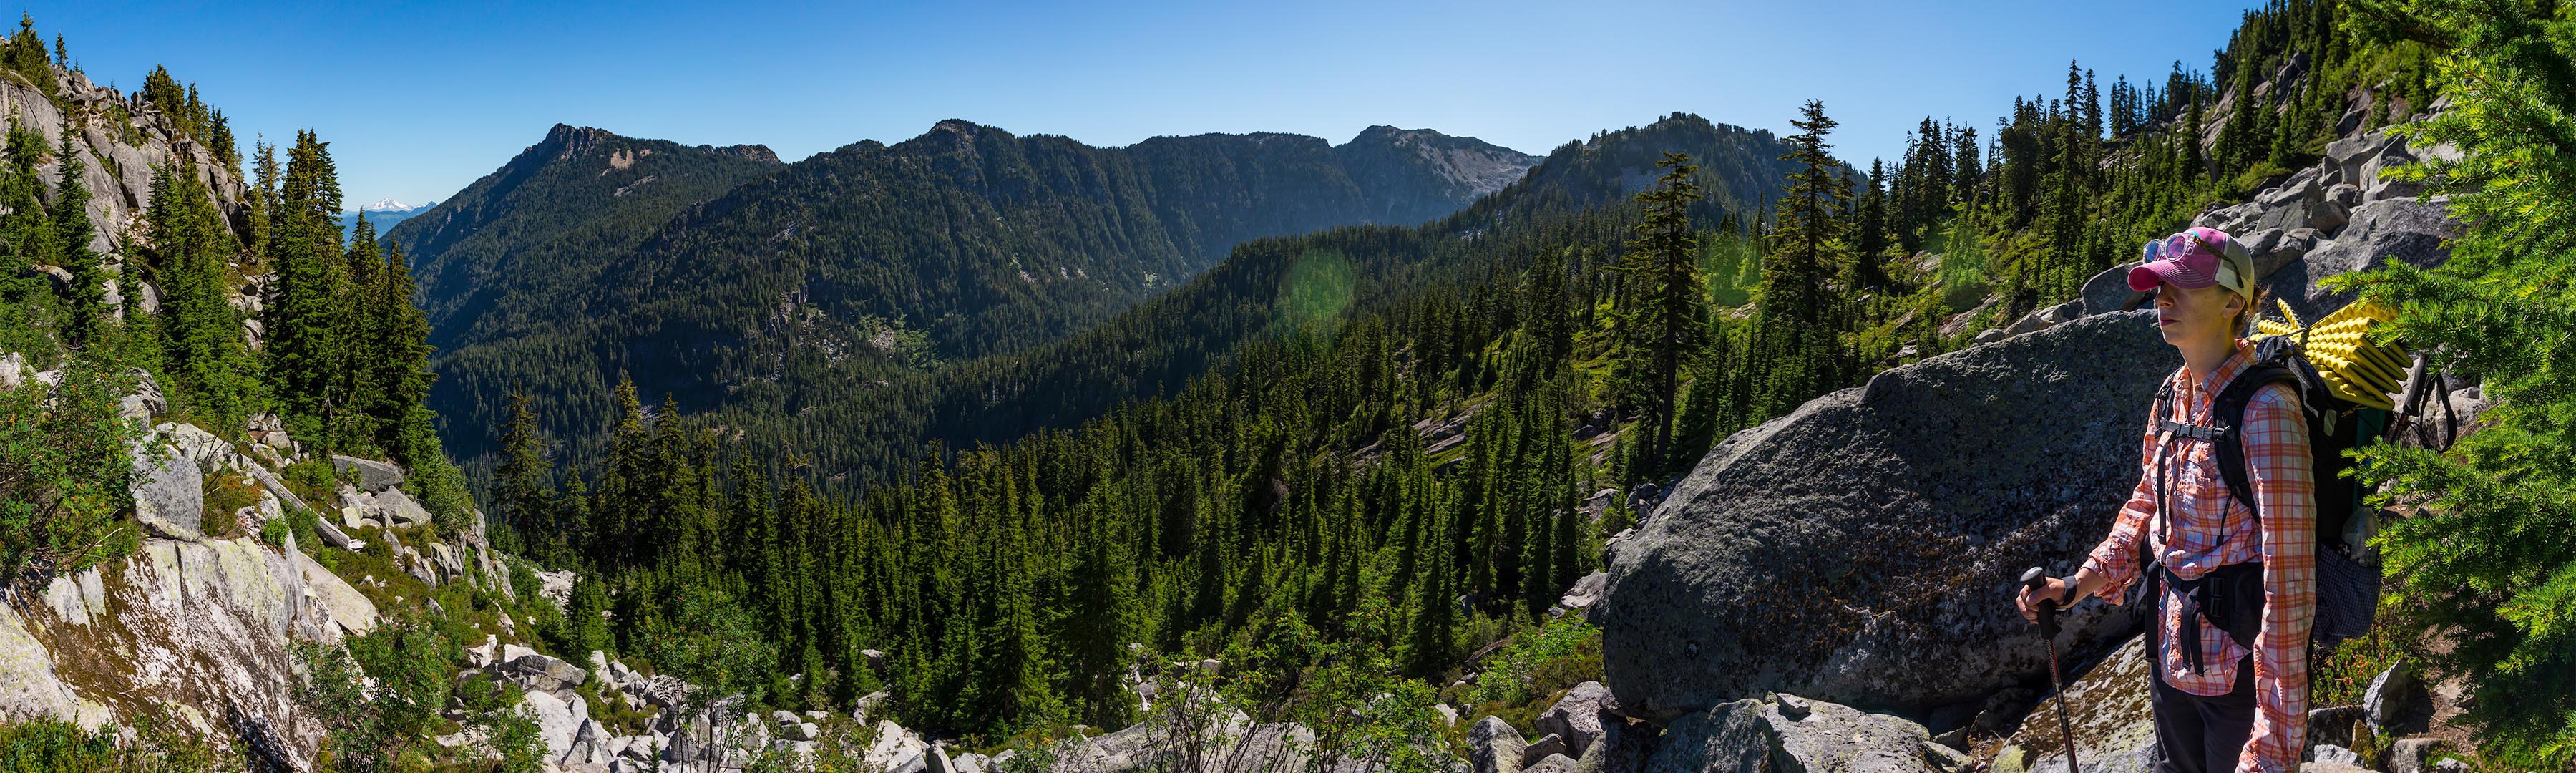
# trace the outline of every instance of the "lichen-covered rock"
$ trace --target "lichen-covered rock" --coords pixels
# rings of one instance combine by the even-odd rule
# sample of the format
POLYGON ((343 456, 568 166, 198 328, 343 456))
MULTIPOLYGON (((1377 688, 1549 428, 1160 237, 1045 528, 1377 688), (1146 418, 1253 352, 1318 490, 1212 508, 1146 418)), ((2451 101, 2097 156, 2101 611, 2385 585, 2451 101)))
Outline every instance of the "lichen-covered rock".
POLYGON ((1470 759, 1475 773, 1518 773, 1527 745, 1518 731, 1502 719, 1488 715, 1471 727, 1467 735, 1470 759))
MULTIPOLYGON (((322 726, 292 699, 296 677, 288 647, 294 641, 329 640, 336 632, 311 600, 315 589, 299 566, 300 554, 247 539, 198 541, 149 538, 130 555, 48 589, 48 603, 0 609, 0 715, 56 717, 88 724, 110 721, 129 723, 140 713, 207 718, 237 716, 266 723, 294 767, 309 767, 322 726)), ((218 732, 210 725, 191 732, 218 732)))
POLYGON ((156 451, 146 444, 131 451, 133 472, 128 486, 139 522, 151 535, 184 540, 199 540, 203 511, 203 479, 197 467, 177 448, 165 445, 156 451))
POLYGON ((548 655, 529 653, 504 662, 503 669, 534 689, 553 690, 579 686, 587 680, 586 671, 563 660, 548 655))
MULTIPOLYGON (((2155 744, 2152 710, 2148 701, 2150 670, 2143 636, 2138 636, 2076 679, 2063 698, 2076 739, 2077 758, 2084 773, 2146 773, 2155 744)), ((2061 697, 2051 696, 2030 712, 1993 760, 1996 773, 2065 773, 2064 741, 2057 717, 2061 697)))
MULTIPOLYGON (((2046 673, 2046 652, 2009 600, 2020 570, 2037 563, 2067 575, 2102 537, 2138 478, 2137 444, 2156 383, 2179 363, 2152 327, 2152 311, 2099 315, 1882 372, 1862 387, 1837 391, 1721 442, 1678 486, 1668 502, 1619 550, 1595 614, 1602 627, 1605 680, 1623 714, 1660 722, 1769 689, 1916 712, 1971 701, 2046 673)), ((2089 601, 2070 611, 2063 649, 2100 652, 2133 628, 2135 615, 2089 601)))
POLYGON ((378 615, 373 602, 336 575, 299 551, 289 551, 305 582, 306 594, 318 618, 327 623, 325 638, 334 639, 341 635, 362 635, 374 630, 378 615))
POLYGON ((1865 712, 1847 706, 1783 695, 1776 700, 1744 699, 1684 716, 1670 727, 1644 769, 1649 773, 1710 773, 1730 771, 1741 773, 1960 773, 1974 764, 1963 754, 1931 741, 1923 726, 1899 717, 1865 712))

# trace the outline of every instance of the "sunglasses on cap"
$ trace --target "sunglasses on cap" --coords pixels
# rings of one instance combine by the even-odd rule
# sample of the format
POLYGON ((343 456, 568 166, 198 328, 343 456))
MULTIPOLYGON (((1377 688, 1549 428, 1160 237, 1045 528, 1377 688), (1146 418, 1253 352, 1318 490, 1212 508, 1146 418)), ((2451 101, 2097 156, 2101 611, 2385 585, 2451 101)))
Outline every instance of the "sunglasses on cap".
POLYGON ((2250 287, 2236 261, 2231 259, 2225 250, 2213 246, 2188 229, 2146 242, 2141 249, 2142 260, 2148 262, 2168 259, 2179 262, 2196 252, 2216 257, 2216 279, 2221 286, 2241 294, 2250 295, 2250 287))
POLYGON ((2149 241, 2142 246, 2141 255, 2143 260, 2150 262, 2170 258, 2178 261, 2190 254, 2189 247, 2196 246, 2203 252, 2221 257, 2221 264, 2225 263, 2223 252, 2212 247, 2189 231, 2181 231, 2163 238, 2149 241))

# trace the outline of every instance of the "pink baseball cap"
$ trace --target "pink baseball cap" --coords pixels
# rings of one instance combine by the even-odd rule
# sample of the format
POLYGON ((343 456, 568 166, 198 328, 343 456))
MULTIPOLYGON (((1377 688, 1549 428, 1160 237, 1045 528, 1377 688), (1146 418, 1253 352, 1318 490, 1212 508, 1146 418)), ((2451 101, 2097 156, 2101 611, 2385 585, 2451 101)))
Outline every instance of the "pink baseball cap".
POLYGON ((2142 292, 2155 289, 2160 283, 2169 282, 2180 288, 2193 289, 2222 285, 2242 295, 2250 295, 2252 288, 2252 263, 2247 249, 2223 231, 2206 227, 2193 227, 2186 230, 2146 244, 2141 253, 2144 262, 2130 271, 2127 280, 2132 290, 2142 292))

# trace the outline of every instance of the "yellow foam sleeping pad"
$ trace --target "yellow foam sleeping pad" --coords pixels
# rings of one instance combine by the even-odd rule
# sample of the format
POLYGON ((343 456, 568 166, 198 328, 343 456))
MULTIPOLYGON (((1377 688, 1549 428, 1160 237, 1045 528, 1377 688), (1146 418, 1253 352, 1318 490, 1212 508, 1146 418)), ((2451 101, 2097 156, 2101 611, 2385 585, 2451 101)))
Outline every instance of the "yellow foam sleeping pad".
POLYGON ((2258 319, 2254 342, 2275 336, 2289 336, 2338 397, 2366 407, 2394 410, 2393 396, 2402 388, 2412 355, 2398 343, 2375 344, 2367 336, 2374 327, 2395 319, 2396 309, 2368 301, 2355 301, 2311 324, 2302 324, 2285 302, 2278 305, 2284 320, 2258 319))

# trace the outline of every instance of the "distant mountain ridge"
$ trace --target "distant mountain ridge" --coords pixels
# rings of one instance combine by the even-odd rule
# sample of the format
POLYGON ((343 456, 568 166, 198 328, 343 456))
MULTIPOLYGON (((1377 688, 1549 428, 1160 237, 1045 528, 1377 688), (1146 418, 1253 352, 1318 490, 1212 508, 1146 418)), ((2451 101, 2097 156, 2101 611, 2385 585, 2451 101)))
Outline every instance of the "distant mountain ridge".
MULTIPOLYGON (((1312 137, 1274 134, 1154 138, 1122 150, 1089 147, 1058 136, 1021 136, 957 120, 893 147, 866 141, 779 168, 704 202, 681 205, 620 254, 551 271, 506 272, 529 287, 485 294, 560 292, 456 315, 454 298, 425 297, 444 343, 434 395, 450 446, 469 456, 488 446, 512 390, 531 394, 551 431, 578 449, 615 416, 610 391, 623 372, 650 402, 670 396, 681 410, 792 441, 823 467, 869 476, 918 440, 1007 440, 1030 428, 1066 425, 1128 398, 1170 389, 1259 330, 1286 255, 1314 246, 1349 249, 1366 304, 1403 296, 1433 277, 1485 271, 1456 261, 1521 260, 1461 241, 1503 229, 1548 228, 1585 209, 1629 206, 1666 150, 1688 150, 1702 167, 1698 218, 1754 212, 1780 195, 1784 146, 1770 134, 1680 115, 1570 143, 1471 204, 1421 225, 1347 228, 1315 214, 1320 205, 1386 208, 1361 196, 1346 163, 1379 186, 1473 193, 1502 178, 1472 141, 1375 127, 1339 148, 1312 137), (1041 329, 1098 314, 1077 336, 1019 338, 1020 353, 973 358, 960 373, 925 379, 925 359, 966 360, 938 343, 943 321, 980 323, 985 330, 1041 329), (1158 277, 1176 288, 1139 307, 1106 303, 1104 286, 1146 296, 1145 273, 1194 263, 1195 245, 1278 231, 1292 236, 1243 244, 1213 278, 1158 277), (979 268, 966 258, 996 252, 1018 262, 979 268), (854 243, 865 260, 830 259, 854 243), (1370 156, 1429 167, 1412 172, 1370 156)), ((439 283, 441 251, 421 248, 444 215, 407 224, 394 235, 419 254, 425 296, 439 283)), ((508 167, 529 178, 554 154, 533 148, 508 167)), ((462 213, 484 199, 481 182, 442 207, 462 213)), ((598 179, 595 159, 562 180, 598 179)))
POLYGON ((609 255, 632 247, 678 211, 781 167, 776 154, 762 145, 688 146, 669 141, 627 138, 600 129, 559 124, 500 168, 386 233, 412 257, 420 302, 432 327, 432 344, 451 349, 473 329, 506 330, 526 317, 501 299, 588 281, 609 255))
POLYGON ((1018 135, 967 121, 949 120, 894 146, 866 140, 783 166, 762 146, 716 148, 623 137, 600 129, 558 126, 514 160, 389 234, 412 256, 444 376, 433 401, 459 439, 486 431, 504 392, 521 385, 537 394, 595 394, 621 372, 693 409, 717 405, 738 389, 798 367, 789 355, 882 361, 887 368, 1009 351, 1069 335, 1198 274, 1242 241, 1366 223, 1418 223, 1449 214, 1517 178, 1537 158, 1469 138, 1377 126, 1338 148, 1318 138, 1286 134, 1160 136, 1123 148, 1100 148, 1055 135, 1018 135))

